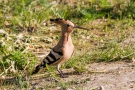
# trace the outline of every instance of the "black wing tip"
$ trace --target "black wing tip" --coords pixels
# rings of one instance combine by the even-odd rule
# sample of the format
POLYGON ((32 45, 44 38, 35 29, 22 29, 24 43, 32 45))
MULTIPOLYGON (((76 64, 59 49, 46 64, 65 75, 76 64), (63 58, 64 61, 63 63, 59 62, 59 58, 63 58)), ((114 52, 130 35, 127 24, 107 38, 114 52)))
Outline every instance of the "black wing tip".
POLYGON ((30 74, 33 75, 39 72, 40 68, 40 66, 38 66, 34 69, 36 70, 32 70, 34 71, 30 74))

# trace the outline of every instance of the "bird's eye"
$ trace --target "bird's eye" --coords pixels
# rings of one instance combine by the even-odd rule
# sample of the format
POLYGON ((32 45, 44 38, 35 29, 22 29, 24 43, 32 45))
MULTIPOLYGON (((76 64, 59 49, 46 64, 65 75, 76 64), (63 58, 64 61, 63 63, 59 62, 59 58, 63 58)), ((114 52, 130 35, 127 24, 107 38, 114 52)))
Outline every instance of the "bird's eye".
POLYGON ((65 25, 68 27, 71 25, 67 24, 65 25))

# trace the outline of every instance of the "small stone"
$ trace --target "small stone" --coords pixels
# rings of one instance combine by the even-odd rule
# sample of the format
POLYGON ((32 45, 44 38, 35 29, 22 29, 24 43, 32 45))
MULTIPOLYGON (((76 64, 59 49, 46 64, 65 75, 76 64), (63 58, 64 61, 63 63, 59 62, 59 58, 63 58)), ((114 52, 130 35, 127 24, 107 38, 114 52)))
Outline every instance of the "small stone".
POLYGON ((75 90, 70 88, 69 88, 66 90, 75 90))
POLYGON ((57 87, 56 86, 57 90, 60 90, 61 88, 62 87, 57 87))
POLYGON ((131 85, 130 84, 130 88, 133 88, 135 86, 131 85))
POLYGON ((103 86, 100 86, 94 89, 95 90, 105 90, 103 86))

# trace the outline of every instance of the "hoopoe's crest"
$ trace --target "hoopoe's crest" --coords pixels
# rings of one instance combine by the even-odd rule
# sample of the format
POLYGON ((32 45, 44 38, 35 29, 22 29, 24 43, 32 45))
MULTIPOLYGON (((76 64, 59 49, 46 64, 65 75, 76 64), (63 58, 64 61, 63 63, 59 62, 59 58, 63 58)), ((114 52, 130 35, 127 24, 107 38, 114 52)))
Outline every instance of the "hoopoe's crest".
POLYGON ((50 21, 59 25, 63 28, 64 28, 64 30, 68 32, 71 32, 75 29, 73 28, 85 29, 83 30, 88 30, 88 29, 78 26, 74 25, 71 21, 59 18, 55 19, 50 19, 50 21))
POLYGON ((71 35, 70 35, 73 31, 74 28, 78 28, 87 30, 88 29, 78 26, 74 25, 71 21, 63 19, 58 18, 56 19, 50 19, 50 21, 57 24, 61 26, 62 34, 62 35, 57 45, 53 47, 49 54, 47 55, 39 65, 37 65, 35 69, 32 73, 33 74, 37 73, 40 69, 46 67, 46 64, 51 65, 57 65, 57 71, 60 73, 61 77, 65 77, 64 76, 61 70, 60 69, 61 64, 67 61, 72 55, 74 50, 74 46, 72 42, 71 35))
POLYGON ((71 33, 73 30, 75 25, 71 22, 71 21, 58 18, 56 19, 50 19, 50 21, 59 25, 60 25, 63 31, 61 32, 66 32, 71 33))

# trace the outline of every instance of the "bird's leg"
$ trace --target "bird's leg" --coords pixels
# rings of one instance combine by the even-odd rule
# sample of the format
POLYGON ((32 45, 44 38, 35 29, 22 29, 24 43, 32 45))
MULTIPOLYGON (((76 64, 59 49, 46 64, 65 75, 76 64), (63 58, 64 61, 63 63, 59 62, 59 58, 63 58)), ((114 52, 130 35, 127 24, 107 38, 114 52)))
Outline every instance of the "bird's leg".
POLYGON ((57 65, 57 71, 61 74, 59 75, 63 78, 67 78, 68 76, 63 74, 63 73, 60 69, 60 64, 57 65))

